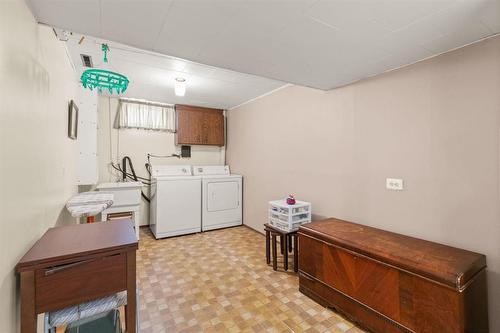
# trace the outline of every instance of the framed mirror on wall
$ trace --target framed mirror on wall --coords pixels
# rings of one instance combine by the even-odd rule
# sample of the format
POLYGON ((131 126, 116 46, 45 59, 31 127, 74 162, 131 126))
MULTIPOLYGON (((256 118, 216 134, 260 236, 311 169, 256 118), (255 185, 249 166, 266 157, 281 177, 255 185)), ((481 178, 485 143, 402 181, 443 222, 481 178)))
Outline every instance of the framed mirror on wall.
POLYGON ((78 139, 77 138, 78 130, 78 108, 73 100, 72 99, 69 103, 68 110, 68 137, 74 140, 78 139))

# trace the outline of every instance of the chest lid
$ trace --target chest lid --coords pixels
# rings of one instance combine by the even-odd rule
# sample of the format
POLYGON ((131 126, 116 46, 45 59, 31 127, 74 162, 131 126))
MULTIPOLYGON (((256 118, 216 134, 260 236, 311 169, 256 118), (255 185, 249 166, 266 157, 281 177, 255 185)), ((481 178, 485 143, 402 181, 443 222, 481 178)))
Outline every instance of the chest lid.
POLYGON ((307 235, 320 240, 363 255, 381 262, 446 285, 459 291, 464 290, 469 280, 486 267, 486 257, 482 254, 477 253, 437 243, 423 240, 358 224, 333 218, 302 225, 299 230, 299 234, 307 235))

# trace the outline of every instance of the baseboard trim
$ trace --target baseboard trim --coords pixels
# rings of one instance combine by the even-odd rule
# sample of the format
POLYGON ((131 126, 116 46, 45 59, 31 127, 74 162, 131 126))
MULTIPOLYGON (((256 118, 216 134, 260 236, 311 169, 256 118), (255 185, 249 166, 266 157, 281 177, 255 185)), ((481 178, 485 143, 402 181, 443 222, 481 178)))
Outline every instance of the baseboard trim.
POLYGON ((257 229, 251 227, 245 224, 241 224, 245 227, 263 236, 265 236, 265 233, 262 232, 257 230, 257 229))

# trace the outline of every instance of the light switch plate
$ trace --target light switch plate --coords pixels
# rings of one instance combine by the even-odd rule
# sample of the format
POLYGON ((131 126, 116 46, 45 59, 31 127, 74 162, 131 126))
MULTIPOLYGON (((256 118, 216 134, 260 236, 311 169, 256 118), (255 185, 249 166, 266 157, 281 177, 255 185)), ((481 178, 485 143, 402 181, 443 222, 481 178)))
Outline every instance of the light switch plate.
POLYGON ((386 181, 386 188, 390 190, 396 190, 400 191, 403 190, 404 186, 403 185, 403 179, 389 178, 387 178, 386 181))

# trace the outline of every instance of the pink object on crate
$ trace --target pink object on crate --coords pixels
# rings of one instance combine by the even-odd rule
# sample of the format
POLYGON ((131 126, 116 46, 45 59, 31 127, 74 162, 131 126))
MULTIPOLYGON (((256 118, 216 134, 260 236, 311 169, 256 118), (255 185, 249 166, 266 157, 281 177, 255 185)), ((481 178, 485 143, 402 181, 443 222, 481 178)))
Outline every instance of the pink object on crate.
POLYGON ((296 200, 292 194, 290 194, 286 199, 286 203, 289 205, 294 205, 296 202, 296 200))

